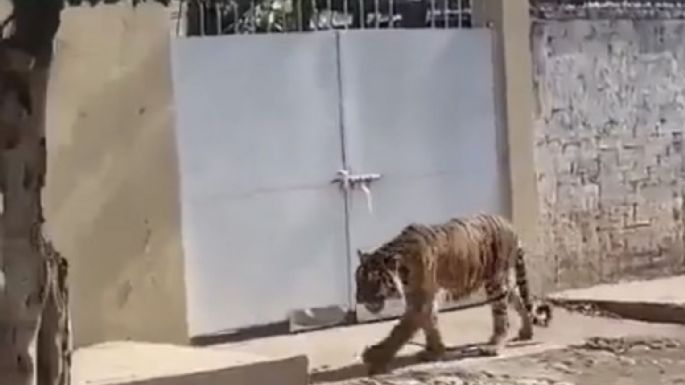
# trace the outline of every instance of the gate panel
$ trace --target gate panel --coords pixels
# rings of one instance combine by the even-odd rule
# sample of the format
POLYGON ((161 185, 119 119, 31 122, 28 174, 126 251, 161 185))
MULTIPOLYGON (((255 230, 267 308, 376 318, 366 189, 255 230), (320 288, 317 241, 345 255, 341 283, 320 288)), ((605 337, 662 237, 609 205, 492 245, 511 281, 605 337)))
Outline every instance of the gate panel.
POLYGON ((342 166, 335 35, 331 33, 178 39, 173 42, 173 71, 177 117, 177 142, 180 161, 188 320, 191 335, 196 336, 287 320, 289 310, 334 305, 348 306, 349 284, 344 202, 337 186, 329 182, 342 166))
MULTIPOLYGON (((340 44, 346 159, 352 174, 379 173, 383 176, 369 184, 373 212, 369 212, 365 195, 359 187, 353 190, 350 201, 350 234, 351 250, 375 248, 395 235, 410 222, 434 223, 444 221, 454 216, 480 212, 505 213, 506 173, 501 165, 496 126, 490 31, 485 29, 468 30, 404 30, 352 31, 341 33, 340 44)), ((394 303, 380 317, 396 315, 400 308, 394 303)), ((360 320, 375 318, 358 306, 357 315, 360 320)), ((353 269, 357 264, 357 259, 353 257, 353 269)))

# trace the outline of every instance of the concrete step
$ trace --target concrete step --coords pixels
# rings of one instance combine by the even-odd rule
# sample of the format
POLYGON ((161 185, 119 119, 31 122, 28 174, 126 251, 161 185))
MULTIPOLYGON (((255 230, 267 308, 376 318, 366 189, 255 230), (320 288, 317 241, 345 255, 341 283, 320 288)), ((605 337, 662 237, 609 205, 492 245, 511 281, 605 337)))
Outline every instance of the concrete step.
POLYGON ((551 300, 563 304, 590 304, 601 310, 613 313, 624 318, 650 322, 685 324, 685 276, 679 276, 649 280, 600 285, 588 288, 563 291, 548 296, 551 300))
POLYGON ((73 356, 73 383, 77 385, 244 385, 252 384, 269 385, 305 385, 308 381, 308 361, 306 356, 293 354, 276 358, 247 352, 234 352, 229 349, 220 350, 171 345, 134 342, 110 342, 78 349, 73 356))

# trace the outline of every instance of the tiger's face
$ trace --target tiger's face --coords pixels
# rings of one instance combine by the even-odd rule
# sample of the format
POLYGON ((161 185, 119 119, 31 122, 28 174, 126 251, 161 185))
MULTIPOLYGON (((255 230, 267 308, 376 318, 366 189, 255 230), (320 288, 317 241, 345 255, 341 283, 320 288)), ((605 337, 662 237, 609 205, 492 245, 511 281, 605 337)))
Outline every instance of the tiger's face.
POLYGON ((386 299, 399 297, 403 296, 397 286, 398 279, 397 272, 396 259, 391 256, 383 258, 379 258, 372 253, 366 253, 358 250, 359 264, 355 272, 356 290, 356 302, 363 305, 367 310, 373 314, 379 313, 384 307, 386 299))

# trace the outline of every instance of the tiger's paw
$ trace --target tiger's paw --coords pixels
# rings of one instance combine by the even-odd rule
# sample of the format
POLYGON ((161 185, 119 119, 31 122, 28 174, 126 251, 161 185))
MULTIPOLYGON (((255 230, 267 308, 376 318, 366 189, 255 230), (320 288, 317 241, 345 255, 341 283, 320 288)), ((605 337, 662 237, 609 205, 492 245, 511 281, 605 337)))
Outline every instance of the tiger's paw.
POLYGON ((480 356, 487 357, 495 357, 499 355, 500 354, 501 346, 497 344, 488 344, 481 346, 478 348, 478 352, 480 356))
POLYGON ((529 341, 533 339, 533 329, 531 328, 521 328, 518 333, 516 337, 512 340, 515 342, 529 341))
POLYGON ((443 359, 447 350, 443 347, 440 348, 434 348, 430 349, 428 348, 421 351, 417 353, 416 357, 418 361, 422 362, 426 362, 439 361, 443 359))
POLYGON ((382 347, 378 345, 374 345, 366 348, 363 352, 361 357, 363 362, 367 367, 367 374, 371 376, 388 372, 388 365, 387 365, 389 361, 382 347))
POLYGON ((367 366, 367 376, 374 376, 388 373, 389 371, 388 366, 379 364, 377 365, 371 365, 371 364, 367 366))

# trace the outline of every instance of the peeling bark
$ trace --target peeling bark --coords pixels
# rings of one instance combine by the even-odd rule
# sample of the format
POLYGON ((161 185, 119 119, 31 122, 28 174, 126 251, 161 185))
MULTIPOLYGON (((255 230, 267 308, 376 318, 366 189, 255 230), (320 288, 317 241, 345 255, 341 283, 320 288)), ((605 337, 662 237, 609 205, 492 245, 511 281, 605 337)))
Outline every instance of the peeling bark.
POLYGON ((70 365, 70 333, 66 279, 67 263, 45 239, 42 233, 43 216, 41 197, 46 171, 45 112, 49 67, 52 56, 52 44, 59 22, 62 1, 24 1, 15 3, 9 38, 0 40, 0 190, 2 194, 3 211, 0 220, 0 268, 3 284, 0 288, 0 385, 68 385, 70 365))
POLYGON ((37 342, 37 365, 38 372, 37 385, 70 385, 71 351, 71 328, 69 308, 69 295, 67 283, 68 264, 66 259, 57 252, 49 241, 42 240, 43 249, 42 254, 47 257, 52 275, 48 281, 49 288, 43 311, 37 342))

